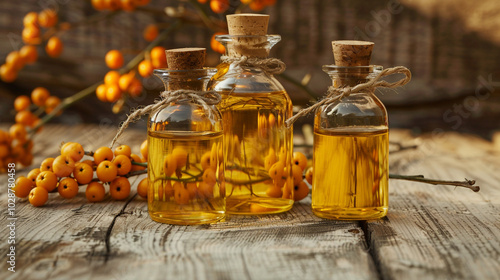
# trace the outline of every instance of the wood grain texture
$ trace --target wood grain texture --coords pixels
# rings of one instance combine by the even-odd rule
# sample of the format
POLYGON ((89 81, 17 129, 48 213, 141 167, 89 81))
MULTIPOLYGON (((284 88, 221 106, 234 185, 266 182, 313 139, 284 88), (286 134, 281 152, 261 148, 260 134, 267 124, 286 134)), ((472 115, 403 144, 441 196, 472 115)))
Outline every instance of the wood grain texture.
MULTIPOLYGON (((77 197, 67 201, 56 194, 51 194, 48 203, 42 208, 31 207, 26 199, 18 199, 16 206, 17 221, 16 236, 16 274, 8 273, 6 263, 2 261, 0 279, 258 279, 377 279, 377 271, 367 248, 364 233, 358 223, 321 220, 311 213, 309 200, 297 204, 291 211, 279 215, 247 216, 231 216, 223 223, 193 227, 167 225, 154 222, 148 217, 146 201, 134 195, 137 180, 131 180, 133 192, 127 201, 113 201, 108 197, 103 203, 87 203, 82 187, 77 197)), ((47 125, 35 141, 35 163, 39 163, 43 158, 57 155, 56 143, 62 141, 78 141, 88 150, 109 144, 116 131, 115 127, 88 125, 72 126, 47 125)), ((135 153, 145 137, 145 132, 128 129, 119 142, 131 144, 135 153)), ((6 208, 6 175, 0 175, 0 206, 6 208)), ((6 214, 0 217, 0 236, 8 236, 6 214)), ((7 252, 7 242, 2 238, 0 251, 7 252)), ((30 169, 18 170, 18 175, 26 174, 30 169)))
POLYGON ((428 135, 414 139, 404 133, 392 132, 390 137, 408 144, 419 144, 419 149, 401 152, 391 156, 391 173, 412 174, 423 174, 427 177, 441 179, 460 178, 476 179, 482 190, 478 193, 474 193, 467 189, 433 186, 401 181, 391 181, 390 192, 390 210, 387 218, 379 221, 367 222, 365 226, 373 255, 384 279, 473 279, 497 279, 500 272, 500 175, 498 171, 500 167, 499 152, 493 150, 493 145, 479 138, 452 133, 432 137, 428 135))

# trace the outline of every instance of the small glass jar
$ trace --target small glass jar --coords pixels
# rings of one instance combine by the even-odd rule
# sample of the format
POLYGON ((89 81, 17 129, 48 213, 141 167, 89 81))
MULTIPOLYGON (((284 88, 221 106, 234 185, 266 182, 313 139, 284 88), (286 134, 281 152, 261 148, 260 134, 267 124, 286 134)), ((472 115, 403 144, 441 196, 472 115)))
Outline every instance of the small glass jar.
MULTIPOLYGON (((314 125, 314 141, 312 199, 312 209, 314 214, 323 218, 343 220, 364 220, 382 218, 388 213, 388 121, 387 112, 383 104, 374 94, 373 90, 363 92, 353 93, 333 103, 322 106, 316 110, 314 125)), ((322 68, 332 78, 334 87, 353 87, 360 83, 364 83, 376 76, 382 70, 382 66, 355 66, 351 67, 327 65, 322 68)))
MULTIPOLYGON (((148 209, 150 217, 157 222, 183 225, 213 223, 224 219, 225 213, 224 167, 222 153, 222 126, 221 115, 214 105, 210 106, 210 113, 202 106, 190 100, 180 100, 171 103, 151 114, 148 123, 148 177, 149 181, 148 200, 148 209)), ((207 68, 191 70, 172 70, 158 69, 154 70, 155 75, 163 81, 167 91, 182 89, 200 91, 204 91, 210 78, 217 70, 207 68)))
MULTIPOLYGON (((218 72, 213 78, 209 88, 221 93, 222 99, 218 106, 223 118, 224 134, 224 147, 226 159, 226 208, 228 213, 235 214, 260 214, 279 213, 289 210, 293 205, 293 180, 291 174, 291 160, 293 147, 292 140, 292 128, 287 128, 284 121, 292 115, 292 103, 284 88, 273 75, 264 71, 258 67, 221 63, 218 67, 218 72)), ((220 35, 215 38, 226 47, 226 56, 235 59, 244 55, 250 58, 266 58, 271 48, 282 38, 278 35, 220 35)))

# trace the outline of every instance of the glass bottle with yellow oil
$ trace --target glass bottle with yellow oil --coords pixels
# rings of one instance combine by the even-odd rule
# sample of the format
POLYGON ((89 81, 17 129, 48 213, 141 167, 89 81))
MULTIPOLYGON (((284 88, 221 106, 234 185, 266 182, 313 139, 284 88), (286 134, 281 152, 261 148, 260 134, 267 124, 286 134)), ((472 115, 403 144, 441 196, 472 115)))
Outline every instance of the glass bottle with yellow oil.
MULTIPOLYGON (((382 218, 388 213, 388 121, 387 112, 384 106, 371 89, 363 92, 353 93, 334 102, 320 107, 316 110, 314 124, 314 142, 312 196, 312 210, 315 215, 325 218, 343 220, 364 220, 382 218)), ((361 41, 334 41, 333 45, 335 61, 335 65, 324 65, 323 70, 333 79, 333 88, 353 87, 361 83, 365 83, 382 71, 382 67, 369 65, 373 43, 361 41)))
POLYGON ((293 180, 291 175, 292 139, 292 129, 285 126, 285 120, 292 115, 292 106, 290 98, 282 86, 269 71, 264 70, 261 63, 269 56, 269 51, 280 39, 280 35, 267 35, 268 15, 247 14, 227 15, 229 35, 220 35, 215 38, 225 46, 226 53, 209 87, 222 95, 222 100, 218 106, 223 118, 224 134, 224 154, 226 158, 225 178, 226 182, 226 209, 229 214, 258 214, 279 213, 289 210, 293 205, 293 180))
MULTIPOLYGON (((186 225, 211 223, 223 220, 225 216, 225 195, 223 174, 224 170, 222 151, 222 124, 220 112, 208 101, 203 105, 194 98, 189 98, 185 95, 180 95, 171 102, 166 104, 151 114, 148 123, 148 177, 149 181, 148 196, 148 209, 150 217, 157 222, 186 225)), ((175 93, 179 94, 179 90, 196 94, 204 92, 210 78, 215 73, 217 69, 203 68, 206 51, 203 47, 166 50, 168 69, 155 69, 154 74, 163 80, 167 94, 164 98, 171 98, 175 93)))

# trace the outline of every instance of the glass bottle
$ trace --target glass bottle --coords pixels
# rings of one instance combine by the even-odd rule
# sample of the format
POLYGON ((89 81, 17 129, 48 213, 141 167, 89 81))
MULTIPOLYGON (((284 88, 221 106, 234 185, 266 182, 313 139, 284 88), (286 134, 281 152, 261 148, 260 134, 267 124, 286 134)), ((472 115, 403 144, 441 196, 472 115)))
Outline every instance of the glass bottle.
MULTIPOLYGON (((375 96, 373 90, 351 94, 338 101, 321 107, 316 110, 314 124, 314 143, 312 197, 312 209, 314 214, 324 218, 344 220, 361 220, 383 218, 388 212, 388 123, 387 112, 381 101, 375 96)), ((345 66, 327 65, 322 68, 332 79, 334 87, 354 86, 366 82, 374 77, 382 70, 382 66, 345 66)))
MULTIPOLYGON (((165 223, 186 225, 212 223, 225 219, 225 196, 223 176, 224 168, 222 157, 222 123, 220 113, 213 105, 210 113, 202 106, 190 100, 178 100, 151 114, 148 123, 148 176, 149 180, 148 201, 148 209, 150 217, 156 221, 165 223)), ((158 69, 154 70, 155 75, 163 81, 166 90, 174 90, 183 89, 200 91, 205 89, 210 78, 217 70, 206 68, 190 70, 172 70, 158 69)))
MULTIPOLYGON (((267 73, 258 67, 222 63, 218 67, 218 72, 213 78, 209 87, 222 95, 222 100, 218 106, 223 118, 224 134, 224 145, 226 161, 226 208, 228 213, 237 214, 263 214, 285 212, 293 207, 293 182, 291 174, 291 160, 293 147, 292 140, 292 129, 286 127, 284 121, 292 115, 292 104, 288 95, 283 87, 272 74, 267 73)), ((253 57, 244 50, 249 50, 261 58, 267 57, 271 48, 282 38, 278 35, 220 35, 215 38, 226 47, 226 56, 237 59, 243 55, 253 57)))

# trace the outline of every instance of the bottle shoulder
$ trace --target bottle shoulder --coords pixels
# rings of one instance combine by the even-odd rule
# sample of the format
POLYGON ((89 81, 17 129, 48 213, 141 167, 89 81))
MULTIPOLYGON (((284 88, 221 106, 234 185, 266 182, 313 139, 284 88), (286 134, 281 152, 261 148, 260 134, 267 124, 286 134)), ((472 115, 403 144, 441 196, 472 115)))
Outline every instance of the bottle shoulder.
POLYGON ((158 110, 150 114, 148 121, 148 131, 212 131, 222 131, 222 118, 220 113, 216 106, 211 105, 209 106, 210 110, 205 107, 195 103, 189 102, 180 102, 176 103, 171 103, 165 107, 158 110))
POLYGON ((265 72, 257 68, 243 68, 230 66, 229 69, 219 69, 219 71, 228 71, 220 76, 216 74, 214 79, 210 81, 208 89, 222 92, 227 91, 231 91, 235 94, 277 92, 285 92, 285 90, 281 83, 272 75, 265 72))

